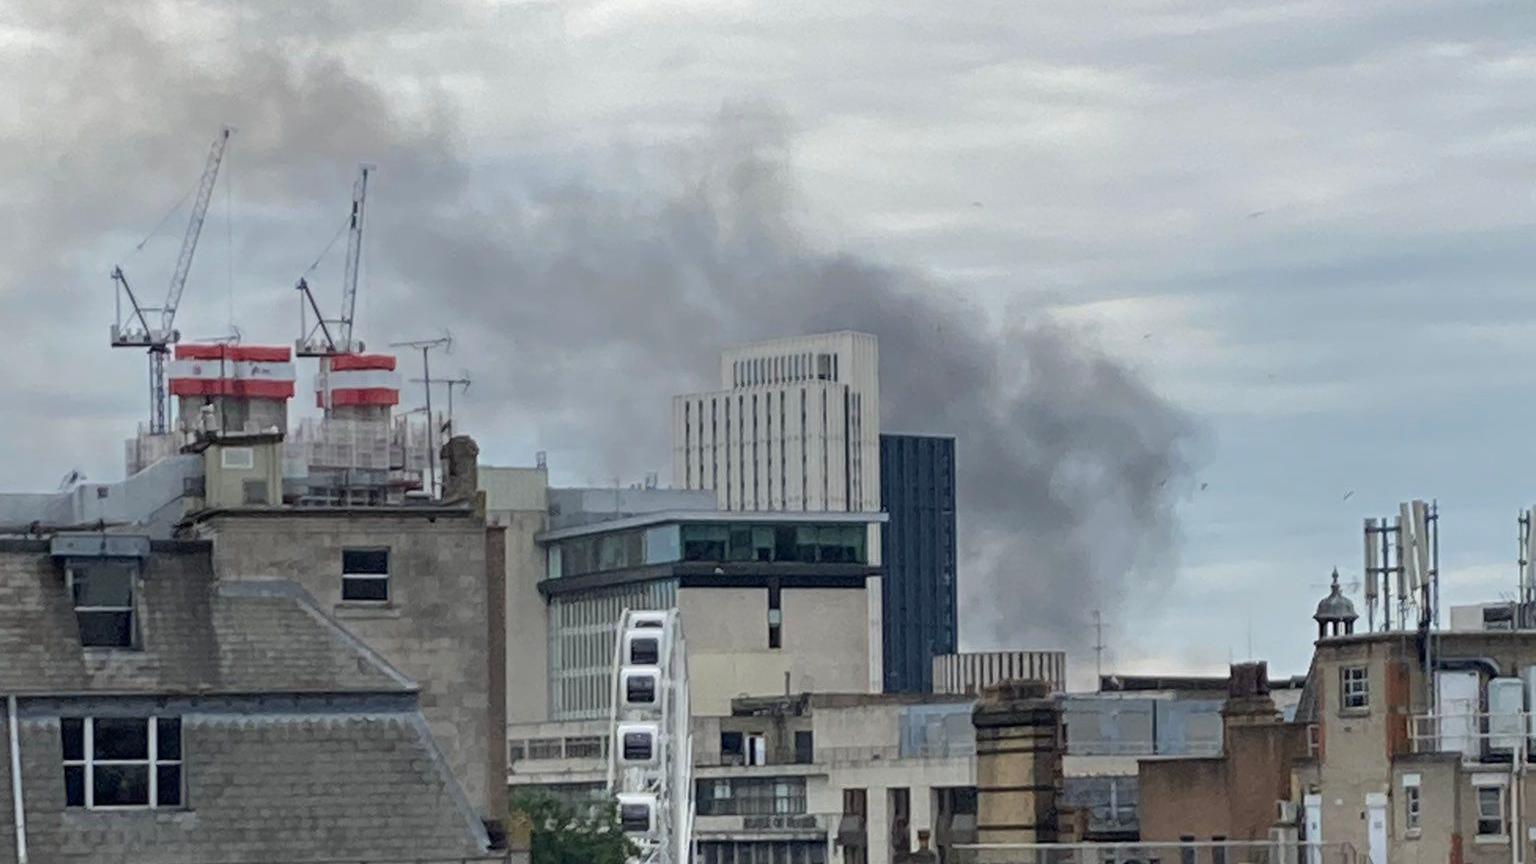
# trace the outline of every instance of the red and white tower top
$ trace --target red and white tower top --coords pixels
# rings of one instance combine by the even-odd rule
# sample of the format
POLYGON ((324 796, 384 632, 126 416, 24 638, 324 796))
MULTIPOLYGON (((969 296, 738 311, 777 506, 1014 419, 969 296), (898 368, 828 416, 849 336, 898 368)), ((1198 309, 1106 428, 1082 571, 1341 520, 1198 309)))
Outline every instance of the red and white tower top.
POLYGON ((373 406, 390 407, 399 404, 401 380, 396 368, 396 356, 380 354, 338 354, 321 359, 321 374, 316 378, 316 405, 323 408, 373 406))
POLYGON ((287 400, 295 393, 295 377, 290 348, 283 346, 263 346, 183 343, 176 345, 168 376, 169 394, 179 397, 230 397, 260 399, 287 400))

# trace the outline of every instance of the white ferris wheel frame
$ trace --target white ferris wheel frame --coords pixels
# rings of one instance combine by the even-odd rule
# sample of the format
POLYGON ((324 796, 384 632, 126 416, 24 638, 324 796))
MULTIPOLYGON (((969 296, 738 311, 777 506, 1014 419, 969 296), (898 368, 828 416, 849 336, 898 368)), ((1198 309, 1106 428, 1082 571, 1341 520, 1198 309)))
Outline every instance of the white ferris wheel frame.
POLYGON ((646 832, 624 832, 637 849, 628 864, 694 864, 693 832, 695 811, 689 693, 685 644, 678 610, 633 610, 625 608, 618 621, 611 674, 607 790, 610 796, 641 795, 654 797, 653 829, 646 832), (638 721, 657 724, 657 765, 641 766, 621 764, 622 745, 619 730, 621 724, 638 721), (655 668, 659 673, 656 708, 638 710, 625 707, 623 685, 626 670, 637 671, 655 668), (662 636, 657 666, 629 666, 624 655, 627 642, 626 635, 637 629, 659 629, 662 636), (636 621, 647 622, 637 628, 636 621))

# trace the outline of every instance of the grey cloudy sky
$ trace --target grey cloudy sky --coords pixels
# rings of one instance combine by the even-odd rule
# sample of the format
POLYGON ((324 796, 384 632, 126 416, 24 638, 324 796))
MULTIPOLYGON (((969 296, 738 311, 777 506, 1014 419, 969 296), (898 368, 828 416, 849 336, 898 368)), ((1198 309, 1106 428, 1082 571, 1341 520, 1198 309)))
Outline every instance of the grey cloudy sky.
MULTIPOLYGON (((1039 544, 1070 514, 1085 533, 1051 562, 1095 561, 1070 621, 1080 631, 1087 604, 1107 608, 1111 667, 1214 669, 1251 651, 1287 673, 1305 668, 1310 612, 1333 566, 1358 574, 1359 521, 1414 495, 1441 499, 1449 600, 1489 598, 1512 587, 1515 510, 1534 501, 1527 436, 1536 425, 1536 8, 1528 2, 1295 2, 779 3, 624 0, 584 3, 316 2, 281 11, 230 0, 114 4, 9 0, 0 14, 0 294, 6 302, 0 454, 9 489, 49 489, 73 467, 101 480, 121 475, 121 442, 143 412, 143 359, 106 348, 112 263, 156 285, 169 269, 173 235, 126 254, 193 182, 208 140, 223 121, 239 127, 181 316, 189 337, 225 333, 232 317, 251 342, 287 342, 297 328, 293 281, 335 231, 359 159, 380 165, 359 329, 375 343, 453 330, 461 347, 445 364, 476 377, 463 418, 491 461, 525 465, 542 448, 568 483, 668 470, 665 394, 703 381, 719 341, 802 329, 820 317, 858 327, 876 304, 887 364, 902 364, 905 394, 975 383, 969 402, 896 406, 893 422, 963 423, 992 401, 1011 407, 988 418, 1029 445, 985 441, 1024 500, 1055 482, 1057 455, 1124 478, 1039 496, 1055 509, 1018 533, 1039 544), (1041 450, 1042 428, 1073 443, 1041 450), (1072 404, 1064 390, 1110 395, 1072 404), (1104 459, 1127 448, 1151 461, 1104 459)), ((967 573, 1015 571, 1016 643, 1045 643, 1070 587, 1003 542, 967 573)), ((991 541, 1015 523, 968 514, 991 541)), ((964 635, 995 644, 1003 622, 964 635)), ((977 505, 1010 513, 1001 491, 977 505)), ((339 260, 315 275, 334 289, 339 260)))

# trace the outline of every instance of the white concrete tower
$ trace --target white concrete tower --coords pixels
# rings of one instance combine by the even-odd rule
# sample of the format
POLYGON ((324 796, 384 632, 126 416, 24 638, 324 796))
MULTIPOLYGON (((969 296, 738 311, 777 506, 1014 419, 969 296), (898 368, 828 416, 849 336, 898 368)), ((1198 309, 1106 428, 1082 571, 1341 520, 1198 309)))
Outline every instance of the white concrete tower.
POLYGON ((753 511, 880 511, 878 340, 868 333, 841 332, 779 339, 728 348, 721 354, 721 390, 673 397, 674 487, 715 490, 721 509, 753 511))

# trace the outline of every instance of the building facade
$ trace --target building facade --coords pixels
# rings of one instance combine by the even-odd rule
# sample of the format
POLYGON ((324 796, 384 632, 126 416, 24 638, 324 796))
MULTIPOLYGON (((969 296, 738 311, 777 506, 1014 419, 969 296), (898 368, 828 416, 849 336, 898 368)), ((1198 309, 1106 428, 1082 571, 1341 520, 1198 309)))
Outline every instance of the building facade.
POLYGON ((696 714, 726 714, 734 697, 811 690, 878 692, 880 688, 881 587, 877 513, 728 513, 716 511, 664 511, 546 531, 537 539, 546 554, 546 576, 537 586, 546 604, 549 720, 578 720, 608 717, 616 623, 623 609, 679 609, 687 637, 692 706, 696 714))
POLYGON ((886 692, 930 692, 933 688, 933 657, 957 651, 958 640, 955 440, 952 436, 880 435, 880 501, 890 520, 881 535, 885 569, 883 659, 886 692))
POLYGON ((64 864, 273 862, 279 864, 348 860, 508 861, 507 853, 494 851, 485 825, 442 754, 421 709, 421 688, 328 616, 320 604, 292 580, 217 578, 210 544, 98 534, 0 541, 0 709, 7 723, 0 731, 0 857, 64 864))
POLYGON ((753 510, 874 512, 880 509, 878 346, 873 335, 847 331, 781 339, 730 348, 722 353, 719 390, 676 396, 673 401, 674 487, 715 491, 720 509, 731 511, 753 510))

